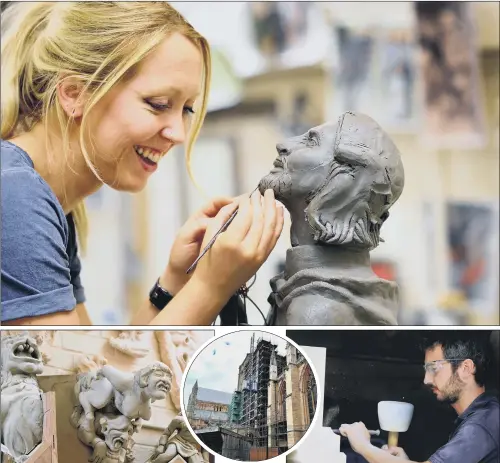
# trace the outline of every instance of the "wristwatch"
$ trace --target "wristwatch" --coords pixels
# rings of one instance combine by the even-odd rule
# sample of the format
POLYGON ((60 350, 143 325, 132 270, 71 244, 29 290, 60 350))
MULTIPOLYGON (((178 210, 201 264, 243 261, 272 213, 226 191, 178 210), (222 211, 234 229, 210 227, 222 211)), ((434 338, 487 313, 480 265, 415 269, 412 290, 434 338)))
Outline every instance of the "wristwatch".
POLYGON ((161 287, 159 283, 159 278, 153 287, 150 292, 149 297, 150 302, 158 309, 161 310, 172 300, 174 296, 165 289, 161 287))

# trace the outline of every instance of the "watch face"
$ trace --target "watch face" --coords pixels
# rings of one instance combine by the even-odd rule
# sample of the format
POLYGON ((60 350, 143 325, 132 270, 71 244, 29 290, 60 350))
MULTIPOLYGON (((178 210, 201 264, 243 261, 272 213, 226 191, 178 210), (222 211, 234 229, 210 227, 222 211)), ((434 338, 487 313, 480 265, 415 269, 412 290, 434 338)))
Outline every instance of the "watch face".
POLYGON ((155 285, 152 289, 150 293, 150 302, 161 311, 174 297, 167 291, 160 287, 157 280, 155 285))

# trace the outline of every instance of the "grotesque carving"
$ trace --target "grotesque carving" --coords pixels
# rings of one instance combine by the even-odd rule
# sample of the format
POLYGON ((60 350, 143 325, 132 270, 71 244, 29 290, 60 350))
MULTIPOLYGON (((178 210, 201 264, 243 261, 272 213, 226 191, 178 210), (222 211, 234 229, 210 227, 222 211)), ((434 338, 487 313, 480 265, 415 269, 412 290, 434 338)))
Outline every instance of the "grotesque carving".
POLYGON ((88 423, 83 413, 79 416, 77 427, 78 438, 85 444, 93 448, 94 452, 92 458, 93 463, 120 463, 124 461, 130 462, 134 460, 129 450, 133 443, 132 435, 139 430, 134 421, 122 415, 109 413, 105 414, 96 411, 94 422, 92 427, 88 427, 88 423))
POLYGON ((2 443, 17 463, 25 461, 29 453, 42 441, 43 433, 43 409, 42 392, 39 388, 35 375, 43 373, 43 365, 40 353, 36 341, 27 334, 18 334, 7 336, 2 334, 1 351, 1 408, 0 421, 2 437, 2 443))
POLYGON ((180 410, 180 390, 183 374, 188 363, 197 348, 198 344, 194 338, 194 333, 191 331, 157 331, 156 335, 159 345, 160 359, 171 368, 173 374, 172 387, 170 391, 170 396, 174 405, 179 412, 180 410))
POLYGON ((117 337, 111 338, 109 340, 110 345, 123 353, 132 357, 139 358, 145 357, 149 351, 148 347, 144 341, 144 331, 121 331, 117 337))
MULTIPOLYGON (((75 388, 75 396, 78 404, 74 411, 71 419, 72 425, 78 429, 78 434, 83 443, 92 447, 94 451, 91 461, 103 463, 113 460, 121 448, 130 449, 133 444, 131 436, 140 429, 143 420, 149 420, 151 416, 151 402, 164 399, 170 390, 172 378, 172 373, 168 366, 159 361, 133 373, 123 372, 111 366, 106 365, 96 371, 88 371, 79 375, 75 388), (125 435, 129 436, 125 443, 125 435)), ((128 462, 132 458, 129 451, 128 462)))
POLYGON ((182 415, 180 414, 174 418, 168 427, 161 436, 159 443, 154 453, 147 462, 150 463, 167 463, 172 461, 178 456, 182 457, 187 463, 205 463, 197 448, 198 444, 189 430, 182 415))
POLYGON ((274 324, 308 325, 327 324, 391 325, 397 323, 397 287, 394 283, 377 278, 371 269, 369 251, 379 245, 381 225, 388 219, 390 208, 401 195, 404 183, 404 174, 400 153, 386 133, 368 116, 347 112, 340 117, 337 123, 329 122, 277 145, 278 157, 271 172, 261 180, 259 187, 261 192, 271 188, 290 213, 292 221, 291 230, 292 249, 288 250, 285 271, 271 280, 272 294, 269 300, 272 304, 271 317, 274 324))

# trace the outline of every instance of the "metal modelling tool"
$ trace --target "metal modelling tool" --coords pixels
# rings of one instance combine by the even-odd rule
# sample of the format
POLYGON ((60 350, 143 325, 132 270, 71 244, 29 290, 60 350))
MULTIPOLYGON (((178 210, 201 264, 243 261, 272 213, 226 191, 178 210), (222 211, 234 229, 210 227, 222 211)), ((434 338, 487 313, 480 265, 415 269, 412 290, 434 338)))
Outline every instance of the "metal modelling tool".
MULTIPOLYGON (((380 430, 368 430, 368 433, 372 436, 379 436, 380 434, 380 430)), ((339 435, 341 435, 340 430, 338 429, 333 429, 333 432, 339 435)))
MULTIPOLYGON (((208 252, 215 242, 218 236, 226 230, 234 219, 239 211, 239 206, 236 210, 222 226, 216 233, 206 246, 202 252, 192 265, 187 269, 186 274, 188 274, 194 269, 201 258, 208 252)), ((258 186, 250 194, 250 198, 254 192, 258 190, 258 186)))

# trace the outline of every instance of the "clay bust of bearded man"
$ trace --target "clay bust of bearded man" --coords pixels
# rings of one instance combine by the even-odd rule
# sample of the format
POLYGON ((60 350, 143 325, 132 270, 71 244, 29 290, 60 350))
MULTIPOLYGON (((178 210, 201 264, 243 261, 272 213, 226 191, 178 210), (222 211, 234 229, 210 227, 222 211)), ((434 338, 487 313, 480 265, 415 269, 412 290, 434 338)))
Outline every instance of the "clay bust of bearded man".
POLYGON ((371 269, 369 251, 379 245, 381 225, 388 219, 390 208, 401 195, 404 183, 404 172, 400 154, 393 142, 377 123, 368 116, 347 112, 342 115, 337 122, 329 122, 310 130, 305 134, 277 144, 278 157, 271 172, 261 180, 259 188, 262 193, 270 187, 291 214, 291 249, 287 251, 285 271, 271 280, 272 293, 269 300, 272 305, 269 317, 269 324, 285 325, 397 325, 398 289, 396 283, 378 278, 371 269))

